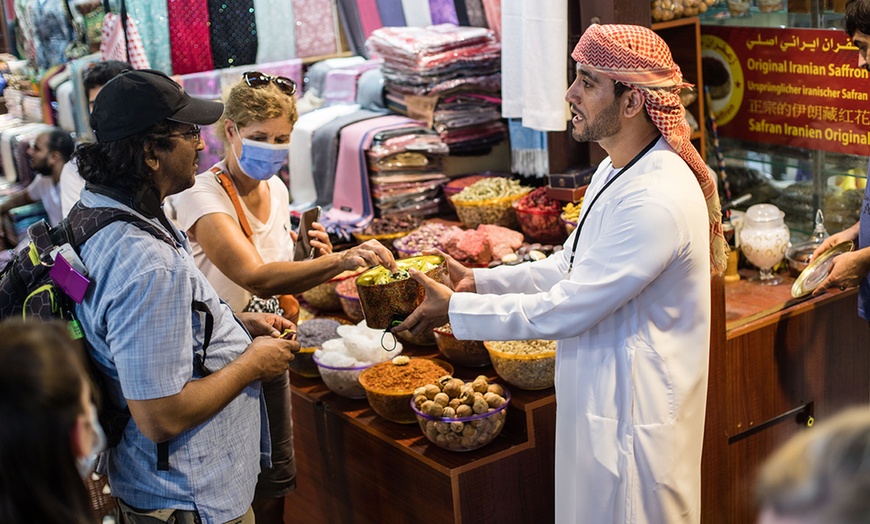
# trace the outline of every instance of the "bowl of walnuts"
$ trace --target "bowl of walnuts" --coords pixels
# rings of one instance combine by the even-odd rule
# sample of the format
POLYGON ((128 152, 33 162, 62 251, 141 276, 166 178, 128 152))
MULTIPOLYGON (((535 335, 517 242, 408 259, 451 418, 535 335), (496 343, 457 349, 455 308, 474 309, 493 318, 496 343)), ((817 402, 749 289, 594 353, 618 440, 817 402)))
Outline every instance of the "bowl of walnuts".
POLYGON ((491 442, 503 429, 511 397, 509 392, 500 385, 489 382, 486 376, 481 375, 469 382, 450 376, 442 377, 439 381, 415 389, 411 404, 421 430, 429 441, 442 448, 453 451, 470 451, 481 447, 491 442))

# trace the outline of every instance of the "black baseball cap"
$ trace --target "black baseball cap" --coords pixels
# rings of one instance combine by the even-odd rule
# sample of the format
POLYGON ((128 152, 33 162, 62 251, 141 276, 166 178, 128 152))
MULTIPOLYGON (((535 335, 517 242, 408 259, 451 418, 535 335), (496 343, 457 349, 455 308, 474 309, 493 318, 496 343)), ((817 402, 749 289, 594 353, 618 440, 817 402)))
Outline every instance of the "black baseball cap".
POLYGON ((210 101, 193 97, 184 92, 182 87, 162 72, 154 70, 127 70, 107 82, 95 99, 90 121, 98 142, 110 142, 129 137, 142 132, 164 120, 197 125, 209 125, 217 121, 223 113, 224 105, 220 102, 210 101))

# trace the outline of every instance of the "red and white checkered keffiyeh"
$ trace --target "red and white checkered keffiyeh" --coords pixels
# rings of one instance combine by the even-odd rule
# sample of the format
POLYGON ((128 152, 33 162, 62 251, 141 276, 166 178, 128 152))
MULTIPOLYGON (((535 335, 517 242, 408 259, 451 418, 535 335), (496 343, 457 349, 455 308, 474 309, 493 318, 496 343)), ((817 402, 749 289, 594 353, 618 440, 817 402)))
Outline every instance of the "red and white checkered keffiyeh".
POLYGON ((727 246, 722 231, 721 208, 714 180, 705 162, 690 141, 691 133, 679 95, 681 89, 692 85, 684 83, 679 66, 674 61, 667 45, 654 31, 642 26, 609 24, 591 26, 585 31, 572 54, 573 59, 588 68, 643 94, 647 112, 663 136, 692 169, 701 187, 707 204, 710 224, 710 246, 712 269, 717 272, 723 272, 727 261, 727 246))

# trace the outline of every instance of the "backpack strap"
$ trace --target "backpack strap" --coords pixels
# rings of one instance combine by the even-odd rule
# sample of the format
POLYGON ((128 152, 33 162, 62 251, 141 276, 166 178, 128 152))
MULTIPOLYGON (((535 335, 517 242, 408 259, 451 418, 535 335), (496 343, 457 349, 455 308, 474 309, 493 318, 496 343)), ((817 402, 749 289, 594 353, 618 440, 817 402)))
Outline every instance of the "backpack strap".
MULTIPOLYGON (((81 245, 106 226, 117 221, 127 222, 150 234, 155 238, 164 242, 176 249, 176 243, 157 227, 151 223, 125 210, 107 207, 87 208, 79 201, 70 211, 69 215, 65 217, 59 226, 51 231, 52 238, 57 246, 68 241, 77 252, 81 245)), ((166 472, 169 468, 169 442, 165 441, 157 444, 157 470, 166 472)), ((206 342, 204 346, 204 350, 211 336, 210 314, 206 323, 206 342)), ((125 408, 125 416, 129 415, 129 408, 125 408)))
POLYGON ((215 174, 216 178, 228 195, 233 204, 238 216, 239 223, 246 237, 250 240, 253 234, 252 229, 244 213, 236 188, 227 173, 215 166, 209 170, 215 174))
POLYGON ((121 221, 129 223, 150 234, 155 238, 164 242, 176 249, 177 244, 155 225, 127 211, 120 209, 107 207, 87 208, 80 201, 71 209, 69 214, 53 232, 53 239, 56 246, 68 241, 78 252, 79 247, 99 231, 111 223, 121 221))

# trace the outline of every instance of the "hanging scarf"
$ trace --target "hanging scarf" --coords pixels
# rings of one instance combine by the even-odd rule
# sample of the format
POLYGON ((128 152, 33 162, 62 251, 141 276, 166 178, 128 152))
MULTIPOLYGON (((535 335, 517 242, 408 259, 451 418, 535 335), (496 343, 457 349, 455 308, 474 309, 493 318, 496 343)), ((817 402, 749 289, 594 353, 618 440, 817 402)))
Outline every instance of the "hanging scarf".
POLYGON ((572 53, 572 58, 587 67, 642 94, 648 114, 665 139, 689 166, 699 182, 707 205, 710 227, 710 250, 712 269, 717 272, 723 272, 727 262, 727 246, 723 235, 721 219, 721 208, 715 184, 707 165, 690 141, 691 132, 679 97, 680 89, 692 86, 684 82, 679 66, 674 62, 667 44, 653 31, 642 26, 609 24, 591 26, 586 30, 572 53))

